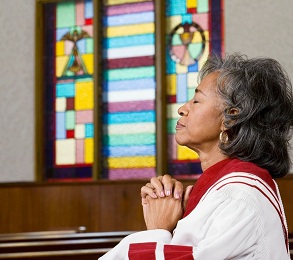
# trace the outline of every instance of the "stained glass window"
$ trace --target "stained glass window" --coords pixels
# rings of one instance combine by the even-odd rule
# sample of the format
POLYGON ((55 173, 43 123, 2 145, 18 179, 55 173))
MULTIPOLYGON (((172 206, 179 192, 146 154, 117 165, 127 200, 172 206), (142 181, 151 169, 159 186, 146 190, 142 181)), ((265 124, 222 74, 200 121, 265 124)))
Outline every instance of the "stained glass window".
POLYGON ((46 125, 51 127, 50 132, 45 126, 46 164, 46 180, 71 178, 86 179, 92 176, 91 170, 93 162, 93 104, 94 106, 93 66, 93 5, 91 1, 83 0, 85 1, 70 1, 46 4, 44 11, 45 43, 45 58, 44 81, 46 85, 45 92, 46 97, 45 100, 46 105, 45 118, 46 125))
POLYGON ((197 155, 186 148, 178 146, 174 139, 175 125, 178 118, 177 109, 192 97, 197 84, 197 73, 210 52, 221 53, 223 44, 222 33, 222 1, 214 0, 169 0, 158 2, 151 0, 86 0, 52 1, 38 0, 42 5, 42 44, 41 53, 42 59, 39 63, 43 71, 40 82, 42 105, 42 137, 40 143, 43 143, 42 160, 39 168, 43 175, 41 179, 49 181, 76 180, 92 180, 97 176, 104 179, 117 179, 148 178, 165 173, 157 172, 157 166, 162 163, 157 158, 167 158, 166 163, 167 174, 184 177, 197 176, 201 171, 197 155), (162 117, 156 109, 161 99, 166 97, 167 118, 162 117), (157 97, 158 89, 162 86, 158 82, 158 75, 164 77, 166 92, 164 97, 157 97), (156 30, 159 20, 164 22, 165 35, 159 35, 156 30), (167 146, 158 148, 158 141, 168 135, 167 146), (166 133, 157 131, 158 125, 166 125, 166 133), (161 64, 166 63, 166 72, 159 67, 158 59, 162 59, 161 64), (162 50, 156 48, 158 41, 166 43, 162 50), (94 63, 97 54, 101 58, 94 63), (100 169, 97 173, 92 169, 100 169), (166 56, 166 61, 161 58, 166 56))
POLYGON ((175 140, 175 128, 178 117, 178 108, 193 97, 195 88, 197 87, 197 80, 198 72, 207 58, 208 54, 212 52, 222 53, 221 20, 222 11, 221 8, 221 1, 198 0, 196 1, 184 0, 180 1, 174 0, 168 0, 166 6, 166 35, 168 39, 167 54, 167 112, 168 152, 168 173, 174 176, 187 177, 195 176, 201 173, 201 169, 197 154, 186 147, 178 145, 175 140))
POLYGON ((131 178, 149 178, 155 175, 156 159, 155 138, 155 122, 156 118, 155 109, 155 88, 156 90, 154 60, 155 50, 154 46, 155 42, 154 34, 155 30, 154 19, 154 5, 153 1, 127 1, 104 0, 103 33, 103 83, 103 147, 104 167, 102 176, 110 179, 131 178))

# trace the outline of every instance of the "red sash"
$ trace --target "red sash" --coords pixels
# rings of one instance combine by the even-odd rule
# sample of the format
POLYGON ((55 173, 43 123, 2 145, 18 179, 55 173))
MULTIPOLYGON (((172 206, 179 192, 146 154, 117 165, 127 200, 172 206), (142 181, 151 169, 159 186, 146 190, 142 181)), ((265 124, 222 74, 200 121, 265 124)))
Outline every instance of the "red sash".
POLYGON ((229 158, 219 162, 205 170, 195 184, 189 198, 187 205, 186 210, 183 217, 186 217, 197 205, 202 197, 212 185, 216 183, 220 179, 226 175, 233 172, 242 172, 251 173, 257 176, 267 183, 271 187, 273 191, 277 194, 276 188, 272 178, 267 170, 260 167, 254 164, 249 162, 245 162, 238 159, 233 159, 229 158))

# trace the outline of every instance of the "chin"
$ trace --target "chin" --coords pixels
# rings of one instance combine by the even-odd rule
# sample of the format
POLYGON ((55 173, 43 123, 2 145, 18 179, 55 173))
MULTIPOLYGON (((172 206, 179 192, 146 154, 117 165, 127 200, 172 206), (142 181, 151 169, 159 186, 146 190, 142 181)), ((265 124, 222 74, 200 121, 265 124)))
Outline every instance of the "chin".
POLYGON ((183 141, 185 140, 183 140, 178 137, 176 136, 178 135, 175 135, 175 139, 178 145, 182 146, 186 146, 186 142, 183 141))

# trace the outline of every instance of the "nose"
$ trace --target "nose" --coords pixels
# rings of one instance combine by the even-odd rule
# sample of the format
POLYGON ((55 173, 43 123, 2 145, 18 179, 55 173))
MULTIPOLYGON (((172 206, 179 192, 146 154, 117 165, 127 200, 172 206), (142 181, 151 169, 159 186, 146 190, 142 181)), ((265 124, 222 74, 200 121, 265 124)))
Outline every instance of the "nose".
POLYGON ((188 114, 188 110, 186 104, 186 103, 178 109, 178 114, 181 116, 187 116, 188 114))

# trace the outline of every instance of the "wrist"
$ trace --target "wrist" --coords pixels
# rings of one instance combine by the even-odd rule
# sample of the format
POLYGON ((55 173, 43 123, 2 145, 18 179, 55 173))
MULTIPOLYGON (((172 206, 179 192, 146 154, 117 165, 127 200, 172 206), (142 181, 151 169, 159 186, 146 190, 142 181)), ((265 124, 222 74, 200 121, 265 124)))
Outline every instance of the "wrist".
POLYGON ((169 225, 163 224, 150 224, 148 225, 147 223, 147 230, 154 230, 158 229, 165 230, 171 233, 171 235, 175 227, 169 225))

